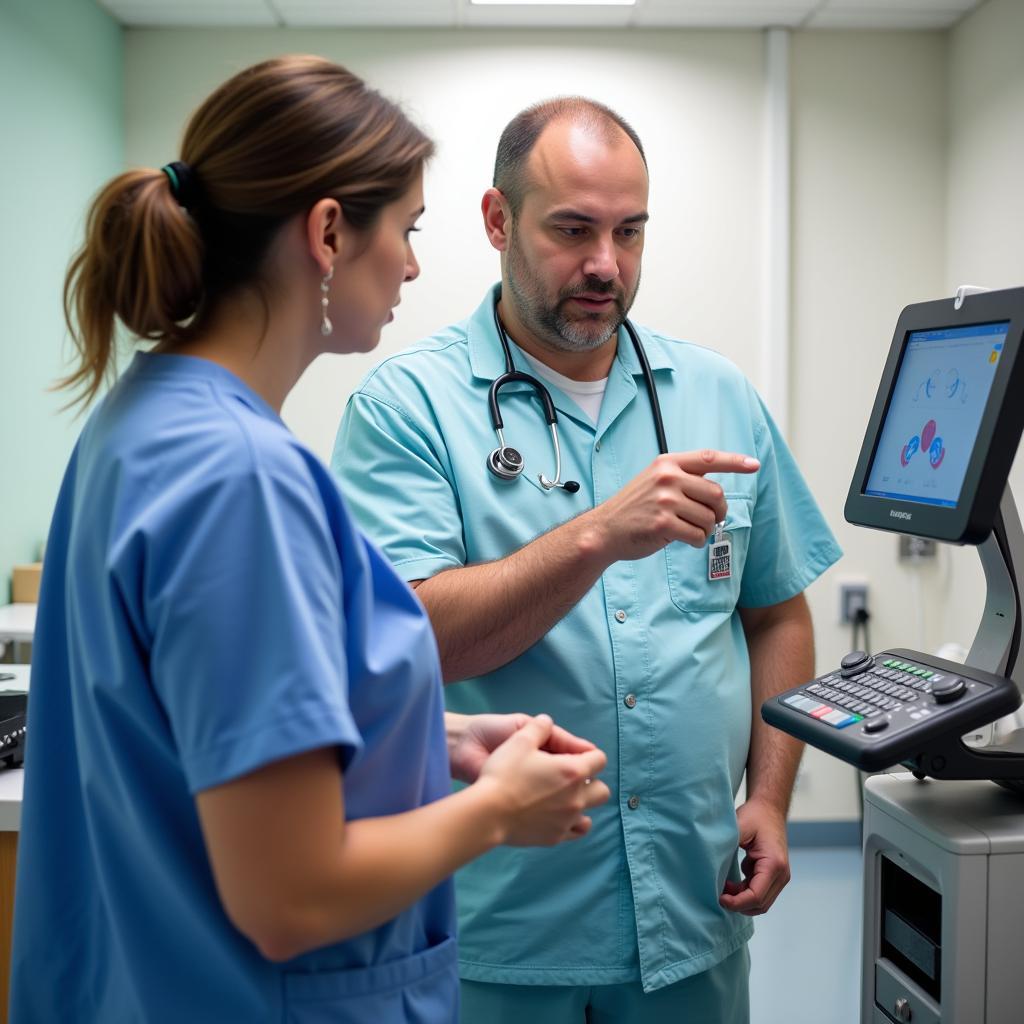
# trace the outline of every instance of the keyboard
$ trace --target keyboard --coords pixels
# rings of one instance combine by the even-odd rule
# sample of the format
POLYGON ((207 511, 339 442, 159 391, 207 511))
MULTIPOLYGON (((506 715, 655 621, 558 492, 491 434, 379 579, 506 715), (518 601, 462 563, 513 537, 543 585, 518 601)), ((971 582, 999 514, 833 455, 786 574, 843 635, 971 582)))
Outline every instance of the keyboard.
POLYGON ((845 655, 839 668, 765 702, 761 708, 764 721, 864 770, 873 772, 913 758, 931 741, 939 737, 957 737, 1016 710, 1022 698, 1013 680, 909 650, 895 649, 871 656, 862 650, 845 655))

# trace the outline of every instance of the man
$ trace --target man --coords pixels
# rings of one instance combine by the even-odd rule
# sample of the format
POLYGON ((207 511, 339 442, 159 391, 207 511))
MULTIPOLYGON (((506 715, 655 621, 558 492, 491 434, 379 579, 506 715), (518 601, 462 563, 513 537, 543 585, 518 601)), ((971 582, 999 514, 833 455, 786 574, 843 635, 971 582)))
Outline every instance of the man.
POLYGON ((608 752, 611 802, 593 814, 593 829, 584 842, 552 850, 497 850, 461 872, 458 883, 464 1021, 468 1024, 747 1020, 749 917, 767 910, 789 878, 784 821, 800 751, 797 743, 760 723, 762 700, 813 675, 812 628, 802 590, 841 554, 752 385, 718 354, 637 327, 664 418, 668 454, 658 455, 651 394, 623 322, 637 292, 647 212, 648 170, 638 137, 618 115, 591 100, 561 99, 532 106, 510 122, 499 143, 494 183, 481 202, 485 231, 501 257, 501 284, 470 318, 383 362, 351 397, 337 440, 333 463, 355 513, 423 600, 436 632, 452 711, 543 711, 608 752), (498 442, 489 428, 488 388, 506 369, 495 313, 509 336, 514 369, 546 381, 557 414, 558 450, 570 487, 559 486, 552 432, 533 384, 514 377, 500 390, 498 442), (733 801, 745 768, 748 796, 737 812, 733 801))

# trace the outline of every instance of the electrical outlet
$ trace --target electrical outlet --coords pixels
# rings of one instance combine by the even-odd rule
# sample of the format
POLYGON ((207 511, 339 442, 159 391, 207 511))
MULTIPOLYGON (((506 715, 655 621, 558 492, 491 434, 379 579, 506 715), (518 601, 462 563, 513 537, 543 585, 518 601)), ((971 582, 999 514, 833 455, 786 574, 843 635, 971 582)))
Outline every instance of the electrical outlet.
POLYGON ((868 608, 868 584, 866 580, 846 580, 839 582, 839 621, 841 625, 851 624, 857 611, 868 608))
POLYGON ((936 559, 937 544, 935 540, 903 534, 899 536, 899 562, 909 562, 914 564, 936 559))

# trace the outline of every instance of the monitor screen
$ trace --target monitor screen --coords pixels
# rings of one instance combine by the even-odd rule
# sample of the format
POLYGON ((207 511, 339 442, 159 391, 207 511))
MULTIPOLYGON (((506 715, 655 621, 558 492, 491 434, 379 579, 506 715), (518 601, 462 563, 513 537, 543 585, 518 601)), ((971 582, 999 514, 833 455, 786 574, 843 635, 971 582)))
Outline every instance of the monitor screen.
POLYGON ((949 508, 956 508, 1010 325, 1010 320, 989 323, 911 331, 907 335, 902 360, 863 491, 865 495, 949 508))

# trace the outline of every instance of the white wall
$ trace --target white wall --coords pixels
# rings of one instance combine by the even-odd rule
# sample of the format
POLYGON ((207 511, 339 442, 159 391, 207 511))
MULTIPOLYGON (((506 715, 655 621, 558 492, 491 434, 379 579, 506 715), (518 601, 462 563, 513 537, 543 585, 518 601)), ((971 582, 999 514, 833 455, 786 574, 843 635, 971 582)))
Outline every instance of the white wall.
MULTIPOLYGON (((1020 0, 989 0, 950 33, 948 72, 948 141, 947 242, 943 294, 951 294, 960 283, 998 288, 1024 286, 1024 62, 1024 2, 1020 0)), ((969 647, 984 603, 984 580, 974 548, 949 550, 944 585, 930 595, 929 621, 935 638, 953 638, 969 647)), ((1024 470, 1019 455, 1009 478, 1020 508, 1024 493, 1024 470)))
MULTIPOLYGON (((577 91, 605 101, 635 123, 648 150, 652 172, 651 223, 637 319, 721 350, 758 381, 762 260, 763 41, 760 32, 468 32, 131 30, 126 34, 125 124, 128 163, 157 166, 177 156, 176 142, 191 108, 229 74, 255 60, 285 52, 314 51, 346 64, 405 105, 441 144, 427 182, 427 211, 417 243, 424 274, 407 292, 377 354, 321 360, 310 369, 283 410, 292 429, 323 456, 328 455, 345 397, 376 358, 468 313, 497 274, 497 261, 479 229, 478 198, 489 182, 494 148, 502 125, 523 105, 549 95, 577 91)), ((919 644, 915 594, 920 579, 926 610, 941 606, 947 562, 919 577, 895 564, 895 538, 846 526, 841 511, 896 315, 905 303, 947 293, 947 165, 951 163, 947 102, 948 33, 814 33, 793 36, 793 302, 790 441, 848 557, 809 590, 817 634, 819 666, 833 665, 849 646, 849 631, 837 623, 836 577, 862 573, 872 582, 872 646, 919 644)), ((794 804, 795 818, 844 820, 857 814, 857 781, 853 769, 810 751, 794 804)), ((923 647, 932 647, 947 631, 929 610, 923 647)), ((966 52, 959 59, 969 69, 977 58, 966 52)))
POLYGON ((948 292, 963 282, 994 287, 1024 286, 1024 2, 1020 0, 989 0, 951 32, 949 57, 948 238, 945 281, 948 292))
MULTIPOLYGON (((921 644, 915 607, 916 572, 896 565, 896 536, 853 527, 844 522, 843 508, 896 319, 904 304, 942 295, 945 245, 945 35, 937 33, 811 32, 796 35, 793 50, 793 320, 791 441, 798 459, 845 552, 845 558, 808 590, 816 627, 819 666, 834 666, 851 645, 850 628, 838 626, 838 579, 860 575, 869 581, 871 644, 877 650, 889 646, 917 647, 921 644)), ((802 818, 846 818, 856 809, 858 777, 852 768, 815 750, 808 750, 794 805, 802 818)))

